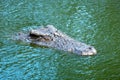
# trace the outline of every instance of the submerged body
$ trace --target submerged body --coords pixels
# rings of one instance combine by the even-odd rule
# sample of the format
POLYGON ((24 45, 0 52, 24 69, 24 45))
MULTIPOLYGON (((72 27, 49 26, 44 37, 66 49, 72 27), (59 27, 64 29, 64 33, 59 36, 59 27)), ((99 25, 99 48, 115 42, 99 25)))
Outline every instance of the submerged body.
POLYGON ((26 34, 24 33, 20 33, 16 36, 19 37, 16 39, 32 43, 40 46, 44 46, 54 48, 60 50, 66 51, 80 55, 92 55, 96 54, 96 50, 95 48, 84 43, 79 42, 71 38, 65 34, 58 30, 53 26, 52 25, 48 25, 45 27, 40 28, 33 30, 35 29, 31 30, 30 31, 30 32, 26 34))

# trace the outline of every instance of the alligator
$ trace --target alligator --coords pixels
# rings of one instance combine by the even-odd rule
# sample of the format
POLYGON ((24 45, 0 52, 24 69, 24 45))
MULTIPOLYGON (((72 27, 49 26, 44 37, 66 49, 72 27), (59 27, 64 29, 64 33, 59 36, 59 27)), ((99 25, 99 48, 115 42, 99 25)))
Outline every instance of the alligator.
POLYGON ((60 50, 65 51, 79 55, 95 55, 97 53, 95 48, 94 47, 78 41, 73 39, 64 33, 57 29, 52 25, 47 25, 47 26, 36 28, 38 29, 32 29, 27 32, 28 33, 20 32, 17 34, 17 40, 18 40, 31 43, 36 45, 41 46, 52 48, 54 48, 60 50))

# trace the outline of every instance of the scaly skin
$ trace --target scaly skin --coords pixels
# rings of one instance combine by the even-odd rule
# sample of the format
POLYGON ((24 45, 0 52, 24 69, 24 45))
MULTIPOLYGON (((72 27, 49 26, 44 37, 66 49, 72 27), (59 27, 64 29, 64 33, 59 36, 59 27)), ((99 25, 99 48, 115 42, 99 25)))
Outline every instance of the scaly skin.
POLYGON ((96 54, 96 49, 92 46, 90 46, 84 43, 79 42, 71 38, 65 34, 58 30, 53 26, 52 25, 48 25, 45 27, 40 28, 33 30, 29 30, 31 31, 27 34, 23 33, 19 33, 17 36, 17 39, 20 40, 31 43, 35 44, 39 46, 42 46, 54 48, 60 50, 66 51, 80 55, 92 55, 96 54))

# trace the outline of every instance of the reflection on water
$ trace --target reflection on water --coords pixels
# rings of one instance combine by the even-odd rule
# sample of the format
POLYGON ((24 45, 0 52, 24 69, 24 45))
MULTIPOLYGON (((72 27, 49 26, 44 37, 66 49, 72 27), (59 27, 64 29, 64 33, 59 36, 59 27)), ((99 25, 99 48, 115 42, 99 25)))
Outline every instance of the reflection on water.
POLYGON ((120 63, 119 59, 120 55, 120 44, 119 46, 120 40, 119 36, 120 32, 119 24, 120 15, 119 17, 120 11, 120 1, 118 0, 97 0, 99 1, 93 0, 76 0, 72 1, 66 0, 61 1, 57 0, 55 1, 49 0, 34 0, 36 1, 28 0, 1 0, 0 3, 0 59, 0 80, 19 80, 23 79, 30 80, 28 79, 39 80, 81 80, 79 79, 84 80, 86 79, 91 80, 112 80, 110 79, 119 80, 120 78, 120 67, 119 69, 120 63), (35 27, 41 25, 45 25, 47 24, 51 24, 62 31, 79 41, 95 46, 97 50, 98 54, 95 56, 79 56, 65 52, 47 48, 42 48, 37 46, 33 46, 26 43, 20 42, 15 41, 11 40, 11 36, 17 32, 24 31, 26 31, 32 28, 37 28, 35 27))
POLYGON ((1 62, 2 64, 1 69, 1 73, 4 74, 0 76, 1 78, 6 79, 4 78, 9 79, 14 79, 12 78, 17 79, 37 79, 41 78, 54 80, 56 75, 56 70, 57 64, 55 64, 57 57, 56 55, 56 58, 51 56, 54 56, 48 52, 52 52, 51 50, 45 51, 38 49, 40 50, 27 46, 19 46, 15 45, 13 46, 5 47, 9 50, 2 49, 1 51, 3 56, 1 56, 1 62))

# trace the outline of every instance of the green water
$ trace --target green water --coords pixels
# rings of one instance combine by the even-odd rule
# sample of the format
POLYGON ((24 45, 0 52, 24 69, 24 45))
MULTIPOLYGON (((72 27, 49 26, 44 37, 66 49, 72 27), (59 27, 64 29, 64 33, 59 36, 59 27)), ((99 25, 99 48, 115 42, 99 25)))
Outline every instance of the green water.
POLYGON ((120 80, 120 0, 0 0, 0 80, 120 80), (21 31, 25 31, 35 26, 44 25, 48 25, 46 24, 51 24, 53 25, 60 30, 64 32, 73 38, 77 40, 94 46, 97 50, 97 55, 93 56, 79 56, 65 52, 49 48, 42 48, 37 46, 33 46, 22 42, 17 42, 13 40, 11 40, 11 36, 16 33, 21 31))

